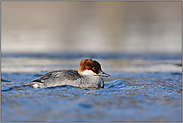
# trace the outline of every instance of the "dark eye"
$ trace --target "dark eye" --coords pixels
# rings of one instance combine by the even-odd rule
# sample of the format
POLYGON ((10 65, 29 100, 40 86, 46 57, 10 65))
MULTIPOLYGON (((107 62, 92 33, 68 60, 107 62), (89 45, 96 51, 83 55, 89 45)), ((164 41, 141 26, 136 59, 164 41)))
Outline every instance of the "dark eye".
POLYGON ((94 70, 96 70, 96 67, 91 68, 94 70))

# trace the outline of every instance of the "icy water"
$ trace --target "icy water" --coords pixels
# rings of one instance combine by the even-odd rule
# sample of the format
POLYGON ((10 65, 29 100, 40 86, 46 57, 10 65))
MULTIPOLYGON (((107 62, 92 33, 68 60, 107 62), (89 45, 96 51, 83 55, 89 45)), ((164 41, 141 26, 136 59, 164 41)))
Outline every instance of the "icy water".
POLYGON ((182 73, 181 54, 146 54, 142 55, 122 54, 79 54, 45 54, 37 54, 39 55, 31 54, 2 54, 1 77, 1 121, 173 121, 179 122, 182 121, 182 73), (37 78, 49 71, 61 69, 78 69, 79 61, 85 58, 91 58, 95 59, 101 63, 103 71, 111 75, 111 78, 104 78, 105 82, 104 88, 98 89, 76 88, 68 85, 37 89, 31 88, 24 85, 37 78))

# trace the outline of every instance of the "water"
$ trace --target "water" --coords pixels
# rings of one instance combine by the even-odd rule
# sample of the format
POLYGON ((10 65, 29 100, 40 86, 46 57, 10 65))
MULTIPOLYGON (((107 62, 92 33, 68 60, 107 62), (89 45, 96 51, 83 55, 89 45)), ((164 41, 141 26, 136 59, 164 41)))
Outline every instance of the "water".
POLYGON ((174 121, 178 122, 182 121, 182 77, 181 56, 180 54, 168 55, 155 54, 147 55, 149 54, 139 55, 117 54, 113 55, 109 54, 102 54, 98 55, 92 54, 76 54, 71 55, 67 54, 59 55, 58 54, 52 55, 44 55, 42 54, 37 56, 32 54, 26 55, 18 54, 20 55, 13 55, 3 54, 2 60, 1 87, 1 121, 72 121, 148 121, 174 121), (102 64, 102 69, 107 73, 111 75, 111 78, 104 78, 105 83, 104 88, 98 89, 77 88, 72 86, 67 85, 37 89, 31 88, 23 85, 51 70, 68 68, 69 69, 78 69, 78 62, 85 57, 94 58, 102 64))

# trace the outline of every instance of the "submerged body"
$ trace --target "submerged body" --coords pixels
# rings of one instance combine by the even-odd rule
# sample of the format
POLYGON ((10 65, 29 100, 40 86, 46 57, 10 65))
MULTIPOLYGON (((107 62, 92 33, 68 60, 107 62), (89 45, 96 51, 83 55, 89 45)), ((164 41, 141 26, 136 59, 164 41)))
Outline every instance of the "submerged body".
POLYGON ((74 70, 62 70, 52 71, 45 74, 39 78, 35 80, 28 84, 35 88, 41 88, 54 86, 67 85, 71 85, 76 87, 85 88, 103 88, 104 86, 104 82, 102 78, 99 76, 104 76, 109 77, 109 75, 105 73, 101 70, 101 68, 100 64, 96 61, 89 59, 85 59, 80 62, 79 69, 78 71, 74 70))

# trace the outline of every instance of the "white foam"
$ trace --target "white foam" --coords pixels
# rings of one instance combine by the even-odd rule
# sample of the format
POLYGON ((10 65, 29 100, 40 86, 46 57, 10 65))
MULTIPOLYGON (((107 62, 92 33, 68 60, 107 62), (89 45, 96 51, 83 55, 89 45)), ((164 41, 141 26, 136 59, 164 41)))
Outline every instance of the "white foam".
POLYGON ((31 86, 35 87, 33 88, 38 88, 38 84, 35 84, 31 86))

